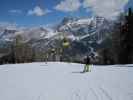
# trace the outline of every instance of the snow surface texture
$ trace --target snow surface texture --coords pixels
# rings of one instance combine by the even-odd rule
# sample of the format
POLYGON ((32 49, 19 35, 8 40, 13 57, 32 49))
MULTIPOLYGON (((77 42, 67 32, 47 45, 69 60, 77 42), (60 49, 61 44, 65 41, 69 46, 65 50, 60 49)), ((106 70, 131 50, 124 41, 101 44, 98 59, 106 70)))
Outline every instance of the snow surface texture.
POLYGON ((91 72, 85 73, 80 73, 83 69, 84 65, 71 63, 63 63, 55 62, 57 63, 48 62, 47 64, 43 63, 20 64, 12 65, 1 65, 0 68, 0 100, 133 100, 133 67, 128 67, 119 65, 117 66, 91 66, 91 72))

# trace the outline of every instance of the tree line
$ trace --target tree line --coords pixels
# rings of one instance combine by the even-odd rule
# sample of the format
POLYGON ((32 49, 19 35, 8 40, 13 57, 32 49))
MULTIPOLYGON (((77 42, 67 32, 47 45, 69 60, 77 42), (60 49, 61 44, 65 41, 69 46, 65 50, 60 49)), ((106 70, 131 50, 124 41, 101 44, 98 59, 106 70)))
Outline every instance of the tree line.
POLYGON ((110 38, 111 42, 109 46, 105 48, 100 51, 100 54, 102 58, 102 63, 105 64, 132 64, 133 62, 133 12, 131 8, 130 9, 129 7, 128 12, 126 15, 122 14, 119 17, 119 18, 114 25, 114 29, 111 35, 110 34, 110 38))

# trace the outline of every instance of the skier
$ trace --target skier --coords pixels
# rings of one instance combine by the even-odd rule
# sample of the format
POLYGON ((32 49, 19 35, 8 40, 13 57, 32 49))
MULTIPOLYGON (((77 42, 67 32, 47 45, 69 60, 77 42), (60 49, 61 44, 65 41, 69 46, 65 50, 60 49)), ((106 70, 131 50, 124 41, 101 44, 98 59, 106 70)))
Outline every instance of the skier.
POLYGON ((91 71, 90 68, 90 57, 88 55, 84 60, 85 64, 83 72, 90 72, 91 71))

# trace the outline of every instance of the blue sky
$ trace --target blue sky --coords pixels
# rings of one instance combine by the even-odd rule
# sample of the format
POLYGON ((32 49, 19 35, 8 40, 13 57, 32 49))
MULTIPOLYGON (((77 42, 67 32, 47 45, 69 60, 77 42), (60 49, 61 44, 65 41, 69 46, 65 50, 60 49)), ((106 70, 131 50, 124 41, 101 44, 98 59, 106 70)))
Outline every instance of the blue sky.
POLYGON ((66 16, 85 17, 96 15, 103 16, 110 19, 116 16, 122 11, 123 11, 124 7, 133 6, 133 0, 93 0, 0 0, 0 23, 16 23, 17 25, 24 26, 29 26, 48 25, 57 23, 60 21, 66 16), (102 1, 102 3, 100 2, 102 1), (106 6, 107 5, 109 6, 106 6))

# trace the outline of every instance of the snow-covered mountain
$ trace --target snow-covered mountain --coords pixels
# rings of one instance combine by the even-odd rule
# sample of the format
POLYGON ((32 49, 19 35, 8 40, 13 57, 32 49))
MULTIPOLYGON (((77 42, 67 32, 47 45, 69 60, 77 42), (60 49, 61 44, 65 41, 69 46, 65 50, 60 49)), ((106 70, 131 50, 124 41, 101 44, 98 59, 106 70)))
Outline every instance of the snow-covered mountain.
MULTIPOLYGON (((110 27, 111 28, 112 23, 106 20, 105 18, 101 17, 83 18, 72 18, 66 17, 61 21, 63 22, 59 23, 55 29, 50 28, 46 27, 39 27, 23 28, 12 26, 14 27, 8 26, 0 26, 0 39, 10 40, 15 35, 19 34, 26 38, 28 37, 28 39, 35 39, 37 40, 45 38, 50 38, 54 36, 57 38, 58 37, 65 36, 69 38, 74 40, 77 39, 81 39, 81 40, 85 38, 95 36, 95 37, 102 34, 106 34, 110 32, 111 31, 110 27)), ((101 36, 102 40, 104 37, 105 36, 101 36)))
MULTIPOLYGON (((14 39, 17 35, 21 35, 23 41, 31 44, 33 48, 37 49, 38 50, 43 50, 45 51, 47 49, 57 47, 55 48, 60 48, 61 43, 63 38, 66 37, 69 41, 71 44, 71 51, 79 50, 78 54, 81 54, 87 52, 95 51, 95 48, 102 44, 105 39, 106 41, 106 39, 110 33, 111 33, 112 29, 113 22, 111 22, 102 17, 100 17, 96 16, 98 17, 86 18, 71 18, 65 17, 62 21, 62 22, 58 24, 55 28, 41 27, 22 28, 16 26, 16 27, 5 27, 0 26, 0 41, 13 41, 14 39), (79 49, 82 48, 82 50, 79 49)), ((0 43, 4 43, 2 42, 0 42, 0 43)))
POLYGON ((1 31, 0 32, 0 39, 5 40, 5 41, 12 40, 14 38, 15 38, 16 35, 21 35, 22 37, 25 41, 33 39, 36 40, 44 38, 45 40, 45 38, 49 38, 54 35, 55 35, 53 31, 53 30, 46 28, 48 29, 46 29, 42 27, 33 27, 31 28, 25 28, 19 29, 21 28, 15 29, 10 29, 6 28, 1 31))
POLYGON ((74 39, 78 39, 81 40, 85 39, 89 37, 91 39, 87 40, 90 42, 94 42, 101 43, 111 31, 111 28, 113 23, 109 21, 102 17, 100 17, 96 16, 98 17, 86 18, 82 18, 78 19, 74 18, 73 19, 71 18, 64 18, 64 19, 61 24, 58 25, 57 29, 59 32, 63 32, 66 35, 71 35, 77 38, 74 39))

